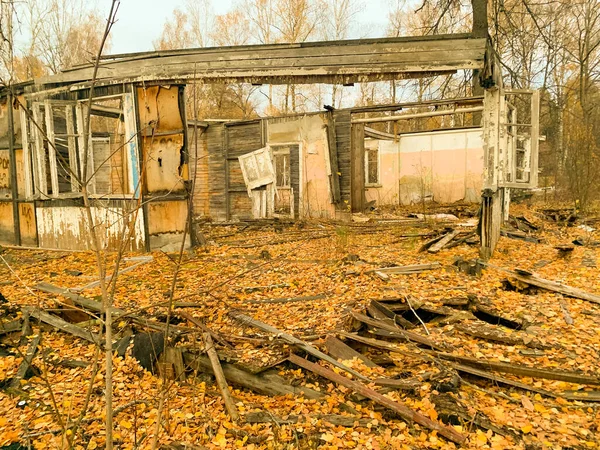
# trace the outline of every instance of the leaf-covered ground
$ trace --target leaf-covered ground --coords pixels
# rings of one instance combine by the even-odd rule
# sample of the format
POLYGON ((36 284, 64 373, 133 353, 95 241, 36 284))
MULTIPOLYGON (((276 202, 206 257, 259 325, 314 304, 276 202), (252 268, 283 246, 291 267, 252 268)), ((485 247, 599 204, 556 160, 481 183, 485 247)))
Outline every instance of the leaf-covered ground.
MULTIPOLYGON (((151 448, 162 393, 168 392, 162 409, 159 444, 183 443, 212 448, 353 448, 373 449, 454 448, 458 446, 422 427, 405 422, 390 412, 324 379, 283 361, 291 349, 274 336, 234 320, 227 314, 234 309, 320 347, 327 335, 357 329, 349 311, 363 311, 371 300, 409 296, 420 305, 438 306, 451 298, 475 298, 525 326, 521 331, 497 326, 503 333, 523 335, 523 344, 508 345, 475 338, 459 330, 461 324, 480 323, 471 317, 455 323, 433 321, 412 330, 451 350, 453 354, 544 368, 557 368, 598 377, 600 358, 600 305, 538 289, 507 289, 505 269, 527 269, 541 277, 600 294, 600 273, 595 266, 600 247, 578 246, 565 258, 553 247, 581 238, 600 241, 600 233, 546 221, 532 209, 514 205, 512 214, 522 214, 542 229, 534 233, 545 240, 540 244, 503 237, 481 277, 466 275, 451 265, 458 256, 466 260, 478 258, 478 247, 465 244, 433 254, 418 251, 426 238, 418 236, 446 226, 435 222, 384 220, 348 224, 311 221, 294 225, 207 226, 203 230, 209 245, 186 254, 176 283, 174 317, 182 309, 231 342, 231 348, 217 345, 221 357, 255 371, 275 365, 275 370, 294 385, 306 385, 327 394, 323 400, 310 400, 300 396, 270 397, 232 386, 232 394, 243 420, 231 423, 212 377, 189 371, 184 382, 166 382, 144 370, 131 356, 114 357, 115 438, 119 448, 151 448), (392 275, 386 281, 368 271, 374 268, 440 262, 442 268, 412 275, 392 275), (290 416, 300 416, 296 423, 244 423, 245 414, 262 410, 284 421, 290 416), (322 416, 330 414, 355 417, 354 427, 335 426, 322 416), (280 302, 283 298, 298 297, 298 301, 280 302), (534 340, 541 348, 533 349, 528 344, 534 340)), ((78 419, 87 397, 89 401, 75 447, 91 449, 104 446, 104 374, 102 366, 91 383, 95 361, 104 362, 94 345, 42 324, 42 342, 33 361, 37 374, 21 382, 20 390, 0 390, 0 447, 17 441, 37 449, 66 447, 70 434, 68 424, 78 419), (91 365, 73 368, 56 365, 63 360, 87 361, 91 365)), ((469 437, 463 448, 599 448, 600 403, 566 400, 557 394, 573 391, 593 391, 598 388, 558 381, 498 374, 559 396, 543 395, 464 375, 459 387, 447 395, 459 403, 469 417, 484 417, 496 427, 497 432, 460 419, 454 426, 469 437)), ((46 282, 66 288, 84 286, 98 279, 94 254, 6 249, 0 262, 0 291, 6 299, 5 311, 20 314, 15 308, 28 305, 55 310, 62 298, 31 289, 37 283, 46 282)), ((119 276, 114 295, 114 306, 158 322, 165 320, 177 255, 153 252, 153 260, 119 276)), ((428 359, 428 354, 406 343, 388 340, 406 353, 384 354, 360 348, 382 366, 370 369, 357 360, 345 362, 369 378, 413 378, 446 370, 428 359)), ((435 403, 441 394, 434 382, 422 382, 414 392, 389 390, 386 395, 435 420, 445 420, 435 403)), ((0 383, 13 377, 22 359, 11 347, 20 334, 0 335, 0 383)), ((184 349, 203 349, 201 330, 185 320, 178 325, 186 331, 175 345, 184 349)), ((131 324, 131 317, 115 321, 115 333, 127 329, 131 324)), ((91 299, 100 295, 98 287, 84 289, 80 294, 91 299)), ((23 342, 19 352, 25 353, 28 343, 23 342)), ((450 224, 459 228, 467 219, 450 224)), ((107 262, 110 268, 114 255, 107 262)))

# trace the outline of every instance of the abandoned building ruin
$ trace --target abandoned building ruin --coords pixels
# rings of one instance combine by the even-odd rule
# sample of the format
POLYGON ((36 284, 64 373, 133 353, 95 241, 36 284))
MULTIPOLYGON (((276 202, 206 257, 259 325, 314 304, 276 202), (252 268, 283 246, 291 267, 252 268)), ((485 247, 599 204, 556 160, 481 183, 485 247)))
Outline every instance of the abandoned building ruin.
POLYGON ((430 36, 174 50, 105 56, 101 59, 95 80, 93 64, 76 67, 51 76, 4 88, 0 124, 0 243, 21 246, 84 250, 92 247, 86 232, 86 217, 77 177, 87 179, 95 222, 102 227, 105 248, 116 249, 124 226, 128 231, 127 251, 149 251, 180 242, 189 216, 225 221, 276 217, 341 219, 352 212, 362 212, 367 204, 400 205, 431 199, 444 204, 457 201, 481 202, 481 257, 491 256, 510 203, 509 189, 536 187, 539 108, 539 93, 504 89, 500 66, 489 39, 463 34, 430 36), (184 89, 190 83, 308 84, 313 83, 344 84, 446 75, 461 70, 478 71, 482 95, 414 103, 360 107, 244 121, 198 121, 186 119, 184 89), (82 174, 83 160, 87 160, 87 174, 82 174))

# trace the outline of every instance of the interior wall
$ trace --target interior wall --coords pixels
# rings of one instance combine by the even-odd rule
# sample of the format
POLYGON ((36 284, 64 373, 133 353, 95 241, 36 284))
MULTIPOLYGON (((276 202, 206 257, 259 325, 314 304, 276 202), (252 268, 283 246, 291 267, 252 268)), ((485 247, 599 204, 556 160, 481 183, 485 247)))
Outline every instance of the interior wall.
POLYGON ((378 205, 408 205, 418 203, 423 200, 441 203, 450 203, 458 201, 478 202, 483 184, 483 147, 481 129, 470 129, 466 130, 449 130, 401 135, 398 141, 379 140, 379 156, 380 184, 376 187, 367 187, 366 192, 367 201, 375 200, 378 205))

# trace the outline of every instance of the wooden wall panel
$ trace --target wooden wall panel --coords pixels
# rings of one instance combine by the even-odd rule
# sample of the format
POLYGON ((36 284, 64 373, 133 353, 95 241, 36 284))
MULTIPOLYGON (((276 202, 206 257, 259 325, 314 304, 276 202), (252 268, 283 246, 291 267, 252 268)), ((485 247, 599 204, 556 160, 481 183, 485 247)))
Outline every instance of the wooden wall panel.
POLYGON ((19 222, 21 241, 21 245, 26 246, 38 246, 37 229, 35 211, 35 207, 34 203, 19 203, 19 222))
POLYGON ((183 123, 179 108, 179 85, 174 85, 170 87, 158 86, 151 86, 143 88, 138 88, 138 96, 141 132, 145 136, 152 135, 152 128, 155 134, 170 132, 183 131, 183 123))
POLYGON ((207 129, 199 127, 196 128, 197 135, 195 135, 195 129, 193 125, 188 124, 188 150, 191 170, 190 175, 190 179, 194 182, 193 205, 193 213, 195 216, 208 217, 210 214, 210 186, 211 182, 209 170, 209 158, 207 144, 207 129))
POLYGON ((262 129, 261 121, 254 121, 252 122, 248 122, 226 126, 228 147, 227 152, 228 156, 232 158, 263 148, 262 129))
POLYGON ((156 201, 148 203, 148 231, 151 236, 164 233, 180 233, 184 231, 187 220, 187 201, 170 201, 158 202, 156 201))
POLYGON ((364 124, 352 124, 351 143, 351 150, 350 154, 351 160, 351 177, 350 181, 351 193, 351 208, 352 212, 362 212, 364 207, 365 193, 365 187, 364 158, 365 154, 364 145, 364 124))
POLYGON ((172 135, 166 135, 150 137, 144 137, 143 142, 146 192, 181 192, 185 190, 183 173, 181 173, 182 167, 182 152, 184 145, 184 138, 183 134, 174 134, 172 135))
POLYGON ((15 244, 14 227, 13 210, 13 206, 12 202, 0 201, 0 244, 6 244, 11 245, 15 244))
POLYGON ((224 124, 210 124, 207 130, 206 137, 207 141, 209 168, 209 197, 210 217, 217 221, 226 219, 225 168, 224 135, 224 124))
POLYGON ((350 187, 351 183, 350 158, 351 126, 351 116, 350 111, 334 111, 336 141, 338 160, 338 169, 341 174, 340 179, 341 208, 345 209, 350 202, 350 187))
POLYGON ((231 192, 230 195, 231 219, 234 220, 238 219, 241 220, 253 219, 252 208, 252 202, 247 192, 231 192))

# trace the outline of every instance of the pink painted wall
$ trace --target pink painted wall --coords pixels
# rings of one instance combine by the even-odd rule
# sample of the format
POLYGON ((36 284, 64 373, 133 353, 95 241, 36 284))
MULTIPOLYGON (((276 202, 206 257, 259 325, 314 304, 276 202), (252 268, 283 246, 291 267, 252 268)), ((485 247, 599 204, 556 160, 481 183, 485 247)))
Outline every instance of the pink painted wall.
POLYGON ((453 130, 402 135, 398 141, 378 141, 366 142, 366 146, 378 142, 380 161, 380 186, 366 188, 366 201, 375 200, 379 205, 392 204, 400 204, 407 205, 421 202, 423 198, 441 203, 450 203, 462 200, 470 202, 478 202, 483 183, 483 155, 481 129, 471 129, 467 130, 453 130))

